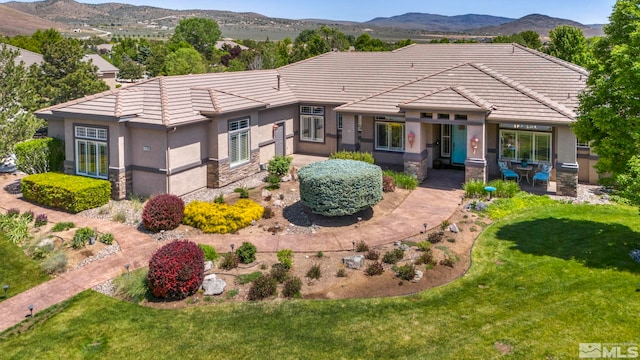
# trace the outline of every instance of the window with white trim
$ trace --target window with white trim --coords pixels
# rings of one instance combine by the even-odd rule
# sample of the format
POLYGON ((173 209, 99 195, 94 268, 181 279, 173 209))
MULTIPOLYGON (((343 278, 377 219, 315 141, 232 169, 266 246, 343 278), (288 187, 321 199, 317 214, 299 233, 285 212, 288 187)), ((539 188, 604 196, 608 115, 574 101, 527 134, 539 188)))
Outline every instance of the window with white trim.
MULTIPOLYGON (((343 120, 342 113, 338 113, 337 116, 337 128, 338 130, 342 130, 343 128, 343 120)), ((358 116, 357 123, 357 131, 361 132, 362 130, 362 117, 360 116, 358 116)))
POLYGON ((580 148, 590 148, 591 146, 591 145, 590 141, 583 141, 580 139, 578 139, 577 142, 577 147, 580 148))
POLYGON ((234 166, 249 162, 250 158, 250 121, 249 117, 244 119, 234 120, 228 122, 229 144, 229 151, 230 165, 234 166))
POLYGON ((500 130, 500 158, 505 159, 519 161, 523 159, 527 159, 531 162, 550 162, 552 153, 551 142, 551 138, 552 134, 547 132, 520 131, 508 130, 500 130))
POLYGON ((301 141, 324 142, 324 107, 318 106, 300 106, 300 137, 301 141))
POLYGON ((376 134, 375 141, 375 150, 396 151, 405 151, 404 140, 404 134, 405 132, 404 123, 400 122, 375 122, 375 129, 376 134))
POLYGON ((78 175, 107 179, 108 177, 108 154, 107 129, 103 128, 96 128, 84 126, 75 126, 74 132, 75 134, 75 151, 76 173, 78 175))

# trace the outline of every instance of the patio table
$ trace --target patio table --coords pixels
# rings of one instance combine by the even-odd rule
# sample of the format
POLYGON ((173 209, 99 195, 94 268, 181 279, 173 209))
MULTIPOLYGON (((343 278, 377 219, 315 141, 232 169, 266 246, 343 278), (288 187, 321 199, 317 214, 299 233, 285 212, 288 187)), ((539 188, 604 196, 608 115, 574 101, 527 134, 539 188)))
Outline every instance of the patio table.
POLYGON ((529 174, 533 168, 532 166, 528 166, 524 167, 524 166, 519 165, 515 167, 517 168, 516 169, 521 177, 518 180, 518 184, 524 176, 524 178, 526 178, 527 183, 530 184, 531 184, 530 177, 529 179, 529 174))

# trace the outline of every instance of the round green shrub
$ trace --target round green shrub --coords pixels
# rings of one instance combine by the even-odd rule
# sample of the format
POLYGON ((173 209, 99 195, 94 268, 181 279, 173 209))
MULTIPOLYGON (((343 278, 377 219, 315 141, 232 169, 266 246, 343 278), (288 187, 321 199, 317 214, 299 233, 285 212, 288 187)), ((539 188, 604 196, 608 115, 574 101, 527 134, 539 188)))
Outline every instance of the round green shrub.
POLYGON ((311 209, 313 213, 329 216, 341 216, 354 214, 376 204, 382 200, 382 172, 380 167, 359 161, 334 159, 310 164, 302 168, 298 172, 301 199, 302 203, 311 209))
POLYGON ((149 270, 147 278, 152 293, 156 298, 171 299, 183 299, 195 293, 201 287, 204 277, 204 253, 196 243, 186 240, 179 240, 167 244, 160 248, 152 257, 149 263, 149 270))
POLYGON ((248 299, 251 301, 262 300, 277 294, 277 280, 270 275, 263 275, 254 280, 249 290, 248 295, 248 299))
POLYGON ((150 199, 144 207, 142 215, 142 221, 145 228, 150 231, 154 232, 158 232, 162 230, 171 230, 177 228, 183 219, 185 207, 184 202, 182 199, 175 195, 169 194, 161 194, 150 199))
POLYGON ((256 260, 256 255, 257 250, 256 246, 249 242, 243 242, 241 246, 236 250, 236 255, 239 259, 241 263, 246 264, 250 264, 256 260))

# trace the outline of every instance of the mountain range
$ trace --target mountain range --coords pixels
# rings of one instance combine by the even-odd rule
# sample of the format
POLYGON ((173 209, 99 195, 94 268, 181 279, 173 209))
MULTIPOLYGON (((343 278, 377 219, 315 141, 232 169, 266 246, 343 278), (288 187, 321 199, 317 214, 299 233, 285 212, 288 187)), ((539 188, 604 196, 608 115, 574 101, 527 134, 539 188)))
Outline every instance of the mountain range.
POLYGON ((398 31, 441 33, 461 33, 473 35, 507 35, 527 30, 533 30, 545 37, 551 29, 559 25, 569 25, 581 28, 587 36, 600 35, 602 30, 600 25, 584 25, 570 20, 549 17, 544 15, 535 14, 516 19, 487 15, 472 14, 452 16, 418 13, 410 13, 385 18, 381 17, 364 22, 336 21, 324 19, 305 19, 299 20, 276 18, 271 18, 257 13, 247 12, 242 13, 216 10, 172 10, 149 6, 141 6, 119 3, 86 4, 71 0, 46 0, 31 2, 21 2, 13 1, 0 4, 0 18, 4 19, 0 24, 0 34, 6 35, 29 34, 37 29, 56 28, 64 32, 84 24, 95 27, 106 26, 134 26, 138 24, 159 23, 168 29, 176 25, 182 18, 195 16, 211 18, 217 21, 222 29, 229 27, 255 28, 264 31, 270 27, 282 29, 288 28, 312 28, 320 23, 347 29, 355 33, 371 29, 392 29, 398 31))

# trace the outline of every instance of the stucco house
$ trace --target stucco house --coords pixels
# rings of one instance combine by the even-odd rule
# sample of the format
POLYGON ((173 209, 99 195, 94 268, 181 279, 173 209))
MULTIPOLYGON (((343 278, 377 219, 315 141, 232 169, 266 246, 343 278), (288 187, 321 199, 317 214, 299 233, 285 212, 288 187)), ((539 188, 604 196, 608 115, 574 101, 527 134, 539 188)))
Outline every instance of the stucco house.
POLYGON ((531 163, 548 162, 555 166, 551 178, 557 181, 557 194, 575 196, 578 181, 594 182, 597 176, 591 171, 594 154, 580 153, 576 138, 569 126, 575 120, 579 94, 585 87, 588 72, 583 68, 516 44, 416 44, 391 52, 331 52, 277 69, 153 78, 131 86, 86 97, 38 111, 37 115, 49 122, 49 135, 64 139, 66 144, 65 172, 110 180, 113 185, 113 198, 120 199, 131 193, 147 194, 162 193, 185 194, 206 187, 220 187, 259 171, 276 154, 302 153, 324 155, 343 149, 372 152, 378 164, 399 167, 423 180, 435 163, 443 162, 464 168, 466 179, 486 179, 499 176, 498 159, 519 160, 526 157, 531 163))

